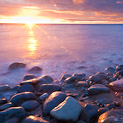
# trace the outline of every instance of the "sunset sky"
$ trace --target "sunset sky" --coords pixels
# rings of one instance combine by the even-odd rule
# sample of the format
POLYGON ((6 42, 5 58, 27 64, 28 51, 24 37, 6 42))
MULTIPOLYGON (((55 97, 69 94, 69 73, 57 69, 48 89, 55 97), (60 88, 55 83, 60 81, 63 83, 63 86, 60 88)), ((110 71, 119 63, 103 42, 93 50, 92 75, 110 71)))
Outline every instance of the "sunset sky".
POLYGON ((78 23, 123 23, 123 0, 0 0, 0 23, 78 23))

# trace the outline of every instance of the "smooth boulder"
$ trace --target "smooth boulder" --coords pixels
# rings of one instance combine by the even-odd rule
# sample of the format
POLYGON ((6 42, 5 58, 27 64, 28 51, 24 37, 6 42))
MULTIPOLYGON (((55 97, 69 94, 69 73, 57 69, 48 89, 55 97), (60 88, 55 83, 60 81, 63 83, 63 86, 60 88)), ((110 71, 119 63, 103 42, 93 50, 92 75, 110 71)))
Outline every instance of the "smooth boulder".
POLYGON ((35 66, 29 70, 28 69, 28 73, 37 73, 42 72, 42 68, 39 67, 39 66, 35 66))
POLYGON ((123 79, 119 80, 118 80, 110 83, 109 85, 111 89, 118 92, 123 91, 123 79))
POLYGON ((46 115, 50 113, 50 111, 62 102, 64 101, 67 96, 65 93, 58 91, 54 92, 45 100, 43 107, 43 114, 46 115))
POLYGON ((63 102, 58 105, 58 106, 51 110, 50 114, 58 120, 64 121, 68 121, 73 122, 77 121, 81 112, 83 108, 82 107, 78 101, 71 97, 67 97, 63 102))
POLYGON ((37 77, 32 74, 28 74, 24 76, 23 81, 24 81, 36 78, 37 77))
POLYGON ((31 111, 37 108, 40 104, 35 100, 31 100, 24 102, 21 106, 27 111, 31 111))
POLYGON ((98 120, 98 123, 123 123, 123 109, 117 109, 115 110, 111 110, 106 112, 101 115, 100 116, 98 120))
POLYGON ((89 96, 90 95, 96 95, 102 93, 109 93, 110 92, 109 88, 108 88, 105 86, 101 84, 97 84, 90 86, 88 89, 89 96))
POLYGON ((49 123, 49 122, 40 117, 36 117, 36 116, 31 115, 27 117, 21 122, 24 123, 49 123))
POLYGON ((11 102, 13 105, 17 106, 21 105, 24 101, 31 100, 35 100, 36 98, 35 94, 31 92, 21 92, 23 93, 19 93, 11 97, 12 98, 8 101, 11 102))
POLYGON ((4 85, 0 86, 0 92, 9 91, 11 89, 9 85, 4 85))
POLYGON ((0 112, 0 122, 3 123, 7 120, 11 118, 16 117, 20 119, 22 119, 26 117, 26 113, 24 109, 25 108, 19 107, 11 107, 13 108, 9 108, 5 110, 0 112))
POLYGON ((24 68, 26 67, 26 64, 17 62, 14 63, 12 63, 11 66, 10 64, 8 69, 10 70, 14 70, 24 68))

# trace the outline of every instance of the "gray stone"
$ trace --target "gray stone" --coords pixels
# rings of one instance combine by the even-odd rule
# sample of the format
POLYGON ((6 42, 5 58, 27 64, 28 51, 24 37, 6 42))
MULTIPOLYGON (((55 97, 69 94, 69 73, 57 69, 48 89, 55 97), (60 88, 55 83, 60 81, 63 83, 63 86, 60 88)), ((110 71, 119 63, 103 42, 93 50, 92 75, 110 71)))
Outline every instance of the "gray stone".
POLYGON ((55 84, 43 84, 39 87, 38 91, 41 92, 45 93, 49 93, 49 94, 55 91, 59 91, 63 88, 59 85, 55 84))
POLYGON ((81 114, 81 115, 80 119, 86 122, 87 123, 94 123, 98 114, 97 110, 100 108, 96 105, 94 105, 86 104, 81 114))
POLYGON ((38 67, 40 66, 36 66, 34 67, 29 70, 28 69, 28 73, 37 73, 42 72, 42 68, 38 67))
POLYGON ((8 120, 7 120, 3 123, 19 123, 19 118, 15 117, 13 118, 12 118, 8 120))
POLYGON ((101 115, 100 116, 98 120, 98 123, 123 123, 123 109, 117 109, 115 110, 111 110, 106 112, 101 115))
POLYGON ((5 110, 0 112, 0 122, 3 123, 7 120, 13 118, 14 117, 18 117, 16 118, 22 119, 26 117, 26 113, 24 109, 25 108, 19 107, 11 107, 13 108, 9 108, 5 110))
POLYGON ((80 81, 76 83, 76 87, 88 87, 89 86, 87 82, 85 81, 80 81))
POLYGON ((38 83, 37 80, 38 79, 32 79, 24 81, 23 81, 19 84, 22 85, 28 84, 35 85, 38 83))
POLYGON ((112 67, 108 67, 105 69, 107 73, 109 73, 113 74, 115 71, 116 70, 112 67))
POLYGON ((47 98, 48 98, 49 94, 47 93, 42 94, 39 98, 42 102, 43 101, 47 98))
POLYGON ((34 92, 34 87, 30 84, 25 84, 23 85, 18 87, 17 90, 18 93, 25 92, 34 92))
POLYGON ((0 105, 4 105, 3 104, 7 103, 7 99, 6 98, 2 98, 1 100, 0 98, 0 105))
POLYGON ((4 85, 0 86, 0 92, 9 91, 11 89, 9 85, 4 85))
POLYGON ((119 80, 118 80, 110 83, 109 86, 111 89, 118 92, 123 91, 123 79, 119 80))
POLYGON ((11 97, 12 98, 8 101, 10 102, 14 105, 17 106, 21 105, 24 101, 31 100, 37 99, 36 98, 36 97, 34 93, 30 92, 21 92, 23 93, 19 93, 11 97))
POLYGON ((123 70, 123 65, 117 65, 116 68, 117 71, 123 70))
POLYGON ((21 122, 24 123, 49 123, 49 122, 40 117, 36 117, 36 116, 31 115, 27 117, 21 122))
POLYGON ((71 77, 71 75, 70 74, 66 74, 62 75, 62 76, 60 80, 61 82, 65 82, 63 81, 69 77, 71 77))
POLYGON ((123 76, 123 70, 119 71, 116 73, 116 76, 123 76))
POLYGON ((59 120, 65 121, 69 121, 73 122, 77 121, 81 112, 83 108, 82 107, 78 101, 71 97, 67 97, 63 102, 58 105, 58 106, 51 110, 50 114, 54 117, 59 120))
POLYGON ((40 104, 35 100, 31 100, 27 101, 23 103, 22 104, 21 106, 27 111, 31 111, 37 108, 40 104))
POLYGON ((50 113, 50 111, 62 102, 64 101, 67 96, 65 93, 58 91, 54 92, 45 100, 43 107, 43 111, 44 115, 46 115, 50 113))
POLYGON ((25 68, 26 66, 26 64, 22 63, 14 62, 16 63, 13 63, 10 65, 8 69, 10 70, 14 70, 22 68, 25 68))
POLYGON ((75 83, 79 81, 79 77, 77 76, 72 76, 67 78, 66 78, 64 82, 65 86, 67 84, 77 84, 75 83))
POLYGON ((94 84, 96 85, 92 85, 92 86, 88 88, 88 91, 89 95, 96 95, 102 93, 109 93, 110 92, 109 88, 108 88, 101 84, 94 84))
POLYGON ((80 73, 82 74, 74 74, 71 76, 77 77, 79 81, 81 81, 86 78, 86 74, 84 73, 80 73))
POLYGON ((37 77, 32 74, 27 74, 29 75, 24 76, 23 81, 24 81, 36 78, 37 77))
POLYGON ((14 105, 10 102, 5 104, 1 106, 0 107, 0 111, 4 110, 13 106, 14 105))

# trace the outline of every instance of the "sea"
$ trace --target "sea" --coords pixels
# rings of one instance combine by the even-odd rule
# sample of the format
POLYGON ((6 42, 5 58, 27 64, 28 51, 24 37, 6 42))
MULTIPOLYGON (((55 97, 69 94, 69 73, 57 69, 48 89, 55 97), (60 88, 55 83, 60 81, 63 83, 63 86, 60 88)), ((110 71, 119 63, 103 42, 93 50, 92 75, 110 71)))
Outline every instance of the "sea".
POLYGON ((109 66, 116 67, 116 65, 123 64, 123 24, 60 24, 44 24, 39 25, 33 24, 34 25, 28 24, 0 24, 0 85, 8 84, 12 87, 20 83, 23 79, 24 75, 28 74, 28 70, 35 66, 39 66, 43 69, 41 73, 34 74, 38 77, 43 75, 47 75, 51 76, 55 80, 59 80, 63 74, 86 73, 87 77, 88 76, 97 72, 105 72, 105 68, 109 66), (8 66, 15 62, 19 62, 26 63, 27 67, 23 69, 17 70, 12 72, 8 70, 8 66))

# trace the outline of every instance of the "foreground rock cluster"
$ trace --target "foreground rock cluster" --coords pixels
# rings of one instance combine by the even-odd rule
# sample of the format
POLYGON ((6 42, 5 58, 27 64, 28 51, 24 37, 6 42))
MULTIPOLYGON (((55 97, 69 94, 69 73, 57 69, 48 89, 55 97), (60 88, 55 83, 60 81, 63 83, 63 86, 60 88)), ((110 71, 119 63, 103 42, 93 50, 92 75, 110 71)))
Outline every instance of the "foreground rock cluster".
MULTIPOLYGON (((80 74, 72 74, 74 75, 67 74, 63 75, 60 80, 54 81, 52 77, 48 76, 44 76, 38 77, 34 76, 32 73, 40 72, 42 70, 40 67, 36 66, 29 71, 31 74, 26 75, 21 83, 15 87, 11 88, 7 85, 0 86, 0 123, 123 123, 123 65, 119 65, 115 68, 111 67, 106 68, 104 73, 97 73, 88 77, 84 73, 80 74)), ((26 67, 26 64, 20 63, 14 63, 9 66, 9 70, 11 71, 22 68, 26 67)))

